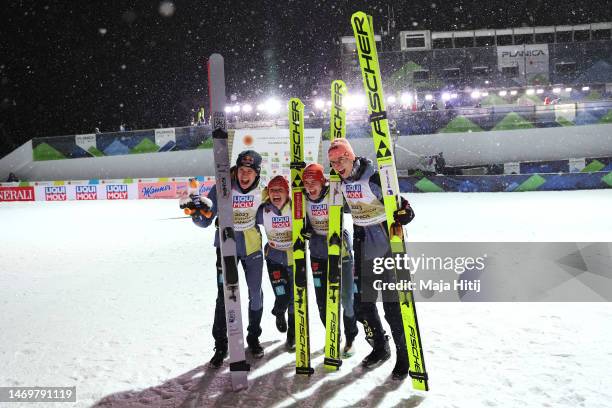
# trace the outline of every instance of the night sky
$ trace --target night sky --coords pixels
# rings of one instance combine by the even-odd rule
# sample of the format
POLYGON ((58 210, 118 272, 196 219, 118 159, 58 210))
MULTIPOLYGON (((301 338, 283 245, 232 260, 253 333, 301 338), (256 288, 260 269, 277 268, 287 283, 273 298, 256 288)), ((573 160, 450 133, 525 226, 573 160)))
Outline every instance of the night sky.
POLYGON ((440 31, 460 29, 498 28, 522 26, 570 24, 611 21, 611 1, 522 1, 324 1, 320 0, 280 1, 126 1, 54 1, 42 0, 26 1, 8 0, 3 2, 0 31, 0 157, 33 137, 85 133, 91 133, 96 126, 103 131, 115 131, 123 121, 131 127, 142 129, 164 126, 183 126, 188 124, 194 107, 207 103, 205 57, 214 52, 223 53, 226 63, 227 95, 235 94, 238 102, 262 100, 270 95, 308 97, 317 91, 325 92, 339 71, 339 36, 351 34, 350 15, 358 9, 373 14, 376 27, 387 24, 389 6, 393 6, 398 29, 428 29, 440 31))

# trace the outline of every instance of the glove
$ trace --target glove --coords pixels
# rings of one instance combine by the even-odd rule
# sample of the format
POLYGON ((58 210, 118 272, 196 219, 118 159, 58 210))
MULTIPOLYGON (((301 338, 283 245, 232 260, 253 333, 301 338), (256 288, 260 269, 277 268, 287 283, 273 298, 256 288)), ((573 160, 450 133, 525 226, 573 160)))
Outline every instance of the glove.
POLYGON ((179 207, 184 210, 184 213, 193 217, 202 215, 209 219, 212 215, 212 201, 206 197, 202 197, 198 194, 191 194, 188 196, 184 197, 179 200, 179 207))
POLYGON ((396 222, 402 225, 406 225, 411 222, 415 214, 407 200, 401 197, 400 207, 395 211, 393 215, 396 222))

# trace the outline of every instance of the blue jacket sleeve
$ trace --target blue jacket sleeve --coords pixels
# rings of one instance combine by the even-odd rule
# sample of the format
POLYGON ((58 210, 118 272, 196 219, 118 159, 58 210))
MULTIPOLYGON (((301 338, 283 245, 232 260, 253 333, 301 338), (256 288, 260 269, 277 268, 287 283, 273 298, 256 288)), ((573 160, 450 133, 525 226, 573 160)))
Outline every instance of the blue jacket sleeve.
POLYGON ((265 205, 266 204, 261 204, 258 209, 256 215, 256 224, 261 225, 265 224, 264 223, 263 216, 263 209, 265 205))
POLYGON ((213 186, 209 193, 207 197, 212 201, 212 209, 211 207, 212 217, 208 218, 200 214, 192 216, 192 220, 194 224, 200 227, 205 228, 211 225, 213 221, 217 214, 217 203, 216 190, 216 186, 213 186))

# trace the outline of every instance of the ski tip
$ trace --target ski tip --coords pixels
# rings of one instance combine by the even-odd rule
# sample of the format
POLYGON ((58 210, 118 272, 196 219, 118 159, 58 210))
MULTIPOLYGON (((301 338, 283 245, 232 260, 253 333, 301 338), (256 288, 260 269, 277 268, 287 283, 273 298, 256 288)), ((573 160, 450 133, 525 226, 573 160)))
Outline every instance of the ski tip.
POLYGON ((361 11, 357 11, 351 15, 351 20, 355 20, 355 19, 359 20, 363 20, 363 19, 367 20, 368 19, 368 15, 365 12, 361 11))
POLYGON ((221 62, 223 61, 223 57, 221 54, 217 53, 210 54, 209 61, 214 62, 221 62))
POLYGON ((288 103, 288 107, 290 111, 293 110, 302 110, 304 109, 304 105, 300 98, 291 98, 288 103))

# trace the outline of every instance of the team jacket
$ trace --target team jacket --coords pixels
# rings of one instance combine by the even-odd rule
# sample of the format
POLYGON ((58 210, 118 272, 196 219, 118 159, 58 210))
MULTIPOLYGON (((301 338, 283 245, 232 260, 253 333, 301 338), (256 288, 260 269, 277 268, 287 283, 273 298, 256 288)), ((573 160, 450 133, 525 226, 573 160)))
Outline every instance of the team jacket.
POLYGON ((354 240, 360 240, 363 254, 354 254, 365 259, 371 259, 385 256, 390 249, 383 198, 379 174, 370 160, 359 156, 355 161, 351 175, 342 181, 342 190, 353 217, 354 229, 354 240))
POLYGON ((264 251, 266 260, 285 266, 293 265, 292 254, 292 244, 291 200, 287 200, 287 202, 279 211, 271 202, 267 201, 260 205, 256 217, 256 223, 263 226, 267 237, 267 241, 264 251))
MULTIPOLYGON (((312 233, 309 243, 310 257, 317 259, 327 259, 328 253, 328 247, 327 240, 329 220, 328 199, 329 187, 325 185, 318 200, 311 200, 306 193, 306 229, 311 231, 312 233)), ((343 258, 347 257, 352 258, 352 241, 347 230, 343 228, 343 258)))
MULTIPOLYGON (((262 200, 262 193, 258 186, 257 181, 249 190, 242 190, 236 181, 232 177, 232 192, 233 214, 237 256, 240 257, 245 257, 260 251, 262 247, 262 242, 261 233, 256 222, 257 211, 261 204, 262 200)), ((201 227, 207 227, 212 224, 214 216, 217 214, 217 199, 216 186, 213 187, 207 196, 213 203, 211 210, 214 215, 208 218, 201 215, 192 218, 194 223, 201 227)), ((219 247, 219 235, 217 230, 215 237, 214 246, 219 247)))

